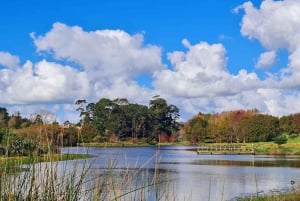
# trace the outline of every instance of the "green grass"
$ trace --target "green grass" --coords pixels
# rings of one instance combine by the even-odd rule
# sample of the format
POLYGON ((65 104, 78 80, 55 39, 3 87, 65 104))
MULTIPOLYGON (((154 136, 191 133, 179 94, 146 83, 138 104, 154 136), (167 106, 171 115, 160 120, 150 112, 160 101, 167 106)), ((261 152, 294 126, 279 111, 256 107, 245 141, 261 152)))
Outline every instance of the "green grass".
POLYGON ((300 193, 298 192, 294 192, 292 193, 288 193, 277 195, 267 196, 257 197, 241 198, 236 201, 299 201, 300 199, 300 193))
POLYGON ((278 145, 273 142, 265 142, 247 143, 241 143, 244 145, 249 147, 253 146, 256 154, 283 155, 300 155, 300 137, 296 137, 298 138, 289 138, 287 143, 286 144, 278 145))
MULTIPOLYGON (((296 137, 298 138, 289 138, 287 143, 286 144, 278 145, 273 142, 267 142, 245 143, 237 143, 239 144, 246 147, 250 148, 253 146, 256 154, 283 155, 300 155, 300 137, 296 137)), ((117 142, 95 143, 84 143, 80 144, 81 146, 108 147, 123 147, 144 146, 153 146, 146 143, 136 142, 117 141, 117 142)), ((186 146, 191 144, 187 141, 183 141, 183 142, 158 143, 157 145, 168 145, 170 146, 175 145, 186 146)), ((227 145, 231 143, 229 143, 213 143, 213 145, 227 145)))
POLYGON ((300 137, 296 137, 298 138, 290 138, 288 139, 288 143, 300 143, 300 137))
POLYGON ((22 165, 28 164, 45 162, 56 161, 76 160, 80 159, 84 159, 93 157, 92 155, 86 154, 45 154, 47 155, 37 156, 14 156, 10 157, 4 156, 0 157, 0 167, 4 165, 17 165, 24 164, 22 165))

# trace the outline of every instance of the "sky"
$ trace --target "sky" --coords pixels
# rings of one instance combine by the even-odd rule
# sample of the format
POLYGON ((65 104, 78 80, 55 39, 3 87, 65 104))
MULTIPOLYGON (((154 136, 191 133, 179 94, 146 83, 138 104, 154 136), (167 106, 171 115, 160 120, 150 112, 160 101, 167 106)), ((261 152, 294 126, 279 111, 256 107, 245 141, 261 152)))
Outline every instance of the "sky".
POLYGON ((224 111, 242 109, 257 109, 262 113, 279 116, 300 112, 300 0, 254 0, 250 1, 238 0, 231 1, 225 0, 133 0, 129 1, 113 0, 53 0, 49 1, 31 0, 24 1, 14 0, 3 0, 0 4, 0 107, 6 107, 11 114, 20 112, 22 116, 27 117, 39 111, 49 111, 57 121, 62 122, 68 120, 77 124, 80 115, 76 111, 75 100, 82 99, 95 103, 102 98, 127 98, 129 102, 147 105, 153 96, 158 95, 179 108, 182 122, 199 113, 218 113, 224 111))

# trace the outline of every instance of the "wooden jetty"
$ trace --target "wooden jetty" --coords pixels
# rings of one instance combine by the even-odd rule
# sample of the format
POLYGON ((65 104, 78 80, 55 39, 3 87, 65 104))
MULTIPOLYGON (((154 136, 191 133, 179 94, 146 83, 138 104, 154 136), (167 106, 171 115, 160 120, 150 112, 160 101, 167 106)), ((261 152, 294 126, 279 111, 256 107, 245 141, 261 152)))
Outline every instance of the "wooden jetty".
POLYGON ((222 155, 235 155, 239 154, 250 155, 255 155, 255 151, 253 146, 251 147, 243 145, 202 145, 197 148, 197 154, 200 155, 213 155, 217 154, 222 155))

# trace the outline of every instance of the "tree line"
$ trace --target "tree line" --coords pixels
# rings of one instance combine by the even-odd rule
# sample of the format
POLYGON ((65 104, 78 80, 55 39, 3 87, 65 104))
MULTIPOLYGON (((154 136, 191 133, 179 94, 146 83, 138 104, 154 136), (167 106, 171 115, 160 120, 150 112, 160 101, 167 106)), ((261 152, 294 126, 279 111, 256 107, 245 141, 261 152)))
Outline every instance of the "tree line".
POLYGON ((228 111, 216 114, 208 114, 200 113, 186 122, 184 128, 185 137, 192 142, 215 142, 219 143, 226 142, 238 143, 243 142, 263 142, 272 141, 284 134, 288 135, 291 137, 296 137, 300 132, 300 113, 292 114, 287 116, 277 117, 266 114, 262 114, 256 109, 251 110, 244 110, 228 111))
POLYGON ((51 113, 47 111, 40 111, 33 114, 28 118, 22 117, 19 112, 11 115, 8 113, 6 108, 0 107, 0 154, 17 155, 41 154, 50 151, 57 151, 60 146, 72 146, 84 142, 96 142, 125 141, 142 142, 152 144, 158 143, 160 139, 160 134, 164 133, 168 138, 177 133, 180 128, 179 117, 179 109, 174 105, 168 104, 166 100, 158 96, 151 98, 148 106, 134 103, 130 103, 127 99, 116 99, 112 100, 104 98, 95 103, 87 103, 86 100, 77 100, 76 103, 80 118, 78 123, 65 122, 61 125, 51 118, 51 113))
POLYGON ((282 134, 289 135, 289 137, 297 137, 300 132, 300 113, 293 114, 279 118, 268 114, 261 114, 257 109, 249 110, 244 110, 226 111, 221 113, 211 114, 199 113, 184 123, 179 122, 179 109, 174 105, 166 103, 168 102, 159 96, 155 96, 150 100, 148 105, 143 105, 135 103, 131 103, 126 99, 112 99, 103 98, 95 103, 89 103, 85 100, 77 100, 76 103, 78 113, 80 117, 80 121, 76 123, 72 123, 67 121, 60 125, 58 122, 49 119, 50 114, 46 111, 37 112, 28 118, 22 117, 19 112, 10 115, 5 107, 0 107, 0 154, 15 155, 27 155, 35 153, 40 154, 57 150, 62 146, 72 146, 84 142, 104 142, 125 141, 140 142, 152 144, 165 141, 189 141, 192 143, 221 143, 226 142, 235 143, 272 141, 278 139, 283 139, 282 134))

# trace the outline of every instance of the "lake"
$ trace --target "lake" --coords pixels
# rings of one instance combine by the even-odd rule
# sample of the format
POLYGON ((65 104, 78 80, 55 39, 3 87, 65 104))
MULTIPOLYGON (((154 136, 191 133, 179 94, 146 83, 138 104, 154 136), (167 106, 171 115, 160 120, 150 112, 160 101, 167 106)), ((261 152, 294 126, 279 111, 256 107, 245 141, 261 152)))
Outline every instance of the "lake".
MULTIPOLYGON (((74 161, 68 162, 71 166, 74 163, 87 163, 91 165, 91 175, 93 172, 107 172, 107 166, 114 171, 114 175, 120 179, 116 181, 121 182, 127 172, 132 172, 136 180, 134 184, 138 187, 146 184, 146 180, 152 179, 156 177, 163 181, 169 181, 159 187, 156 191, 167 193, 172 197, 179 201, 185 200, 190 201, 208 200, 215 201, 235 200, 236 197, 241 197, 260 194, 259 195, 288 191, 292 189, 291 180, 296 181, 295 185, 300 184, 300 157, 296 156, 288 156, 242 155, 197 155, 195 147, 185 146, 149 146, 145 147, 102 148, 88 147, 81 147, 65 148, 61 151, 65 153, 88 153, 96 156, 87 160, 74 161)), ((149 194, 149 200, 158 200, 156 192, 149 194)))

